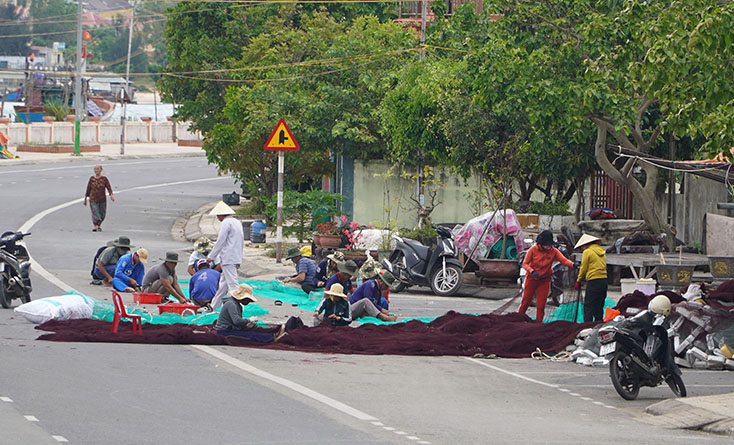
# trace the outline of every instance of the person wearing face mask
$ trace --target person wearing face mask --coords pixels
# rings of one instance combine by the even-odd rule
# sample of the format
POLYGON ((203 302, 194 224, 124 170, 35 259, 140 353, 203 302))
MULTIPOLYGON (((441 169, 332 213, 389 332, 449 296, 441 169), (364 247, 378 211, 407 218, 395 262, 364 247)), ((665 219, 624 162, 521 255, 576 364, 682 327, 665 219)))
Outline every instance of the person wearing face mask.
POLYGON ((549 293, 552 275, 552 266, 554 261, 558 261, 562 264, 568 267, 573 267, 573 262, 566 258, 559 250, 554 247, 553 235, 550 230, 544 230, 538 236, 536 240, 537 244, 529 249, 522 264, 523 269, 528 273, 525 284, 522 301, 518 312, 525 314, 534 296, 537 291, 537 310, 536 321, 543 322, 545 305, 549 293))

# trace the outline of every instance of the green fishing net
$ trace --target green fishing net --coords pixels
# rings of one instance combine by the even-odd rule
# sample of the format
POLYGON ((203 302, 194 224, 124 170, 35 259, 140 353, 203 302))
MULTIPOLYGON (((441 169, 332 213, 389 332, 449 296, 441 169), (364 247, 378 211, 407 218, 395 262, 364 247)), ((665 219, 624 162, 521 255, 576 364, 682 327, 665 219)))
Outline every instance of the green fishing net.
MULTIPOLYGON (((572 302, 568 303, 562 304, 551 314, 544 318, 543 322, 549 322, 562 320, 567 321, 583 322, 583 310, 584 306, 583 302, 578 302, 578 308, 577 306, 577 302, 572 302), (576 319, 574 321, 574 315, 576 319)), ((604 311, 608 307, 614 308, 618 303, 607 296, 604 302, 604 311)))

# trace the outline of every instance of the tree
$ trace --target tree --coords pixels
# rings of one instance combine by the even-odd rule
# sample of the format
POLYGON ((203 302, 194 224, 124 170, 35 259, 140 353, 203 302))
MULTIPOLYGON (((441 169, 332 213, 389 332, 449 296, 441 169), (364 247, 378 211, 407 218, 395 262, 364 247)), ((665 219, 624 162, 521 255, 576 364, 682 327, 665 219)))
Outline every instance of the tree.
POLYGON ((0 36, 3 42, 0 46, 0 55, 25 56, 30 53, 30 41, 29 30, 27 24, 23 22, 17 13, 16 6, 12 3, 8 3, 0 6, 0 36))
MULTIPOLYGON (((487 8, 505 14, 494 29, 476 68, 481 74, 478 81, 490 101, 498 99, 493 108, 500 110, 522 106, 533 129, 543 136, 561 134, 579 143, 584 142, 591 122, 596 129, 595 158, 600 167, 616 181, 626 185, 633 193, 643 217, 653 231, 667 234, 667 244, 672 247, 674 230, 666 225, 656 208, 654 199, 659 180, 657 168, 645 163, 639 165, 645 173, 639 178, 631 173, 637 162, 633 157, 620 164, 613 163, 607 156, 607 137, 611 138, 619 145, 646 153, 656 146, 663 131, 674 130, 677 136, 694 136, 701 133, 707 122, 727 123, 721 112, 731 106, 732 88, 723 86, 731 76, 731 45, 706 43, 715 34, 725 43, 728 32, 724 23, 731 23, 731 3, 722 5, 714 1, 697 0, 692 2, 623 0, 598 2, 569 2, 557 0, 541 2, 520 2, 506 0, 489 2, 487 8), (715 48, 714 54, 702 55, 703 62, 694 61, 695 55, 683 56, 691 45, 703 52, 715 48), (720 89, 712 95, 706 82, 712 82, 720 89), (491 93, 500 84, 505 98, 491 93), (696 34, 702 27, 706 30, 696 46, 696 34), (700 107, 692 106, 702 100, 712 101, 700 107), (671 47, 670 40, 677 42, 678 48, 671 47), (690 107, 700 111, 689 112, 690 107)), ((719 129, 720 140, 710 143, 719 148, 731 143, 731 135, 719 129)))

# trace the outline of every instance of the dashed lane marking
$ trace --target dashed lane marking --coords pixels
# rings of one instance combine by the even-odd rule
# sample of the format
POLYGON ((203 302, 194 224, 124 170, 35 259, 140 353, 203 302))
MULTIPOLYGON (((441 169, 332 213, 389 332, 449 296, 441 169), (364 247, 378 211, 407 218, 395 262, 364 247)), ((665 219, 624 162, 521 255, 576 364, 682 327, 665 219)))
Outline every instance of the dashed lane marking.
POLYGON ((58 442, 68 442, 68 440, 62 436, 57 435, 53 435, 52 438, 56 440, 58 442))
POLYGON ((25 419, 32 422, 37 422, 39 421, 35 416, 29 415, 24 415, 25 419))
POLYGON ((7 397, 0 397, 0 401, 5 402, 13 402, 13 400, 11 398, 7 397))

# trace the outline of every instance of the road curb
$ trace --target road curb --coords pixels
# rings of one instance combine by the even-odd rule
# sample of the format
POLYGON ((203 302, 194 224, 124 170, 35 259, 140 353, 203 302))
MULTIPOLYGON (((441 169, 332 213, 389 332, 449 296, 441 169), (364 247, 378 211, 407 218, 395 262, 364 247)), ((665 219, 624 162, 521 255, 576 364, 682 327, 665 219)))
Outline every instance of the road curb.
POLYGON ((649 415, 642 420, 655 425, 673 429, 679 429, 700 430, 705 432, 726 435, 734 435, 734 416, 731 408, 734 393, 719 395, 671 399, 662 401, 649 406, 644 411, 649 415))
POLYGON ((27 165, 32 165, 50 163, 65 163, 83 161, 98 161, 128 159, 151 159, 174 158, 203 157, 207 155, 203 152, 192 152, 188 153, 166 154, 154 154, 114 155, 86 154, 78 156, 69 155, 69 158, 27 159, 6 159, 0 160, 0 168, 27 165))

